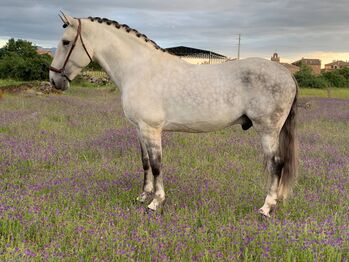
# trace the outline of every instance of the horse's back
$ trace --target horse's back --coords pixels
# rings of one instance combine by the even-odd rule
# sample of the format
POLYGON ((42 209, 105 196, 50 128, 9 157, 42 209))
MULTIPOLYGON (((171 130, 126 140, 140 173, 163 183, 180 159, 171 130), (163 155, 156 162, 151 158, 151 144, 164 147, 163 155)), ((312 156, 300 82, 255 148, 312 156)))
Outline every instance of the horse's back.
MULTIPOLYGON (((134 119, 142 119, 150 124, 163 125, 164 130, 195 132, 204 132, 217 130, 236 123, 238 119, 245 115, 252 120, 258 120, 261 116, 271 114, 276 110, 281 111, 286 111, 294 96, 295 84, 290 73, 282 65, 263 59, 252 58, 236 61, 232 61, 217 65, 192 65, 181 63, 170 64, 147 85, 147 89, 143 93, 142 98, 128 110, 124 108, 125 114, 135 116, 134 119)), ((139 97, 138 89, 143 87, 136 88, 133 97, 139 97)))
POLYGON ((175 95, 177 96, 207 100, 207 98, 215 98, 222 97, 231 98, 236 95, 242 97, 245 93, 249 96, 255 92, 272 93, 277 97, 277 93, 286 92, 291 92, 295 90, 295 85, 291 73, 281 64, 264 59, 258 58, 248 58, 246 59, 229 61, 221 64, 211 65, 190 65, 177 76, 171 79, 166 79, 165 92, 169 92, 171 99, 175 95))
POLYGON ((276 107, 290 104, 295 94, 295 84, 291 74, 286 68, 279 64, 264 59, 256 58, 250 58, 237 61, 231 61, 217 65, 202 65, 189 67, 184 76, 178 81, 181 83, 174 88, 167 88, 166 109, 170 118, 174 118, 179 115, 188 121, 193 118, 198 122, 206 120, 222 122, 230 121, 232 123, 242 115, 249 112, 253 118, 268 112, 273 111, 276 107))

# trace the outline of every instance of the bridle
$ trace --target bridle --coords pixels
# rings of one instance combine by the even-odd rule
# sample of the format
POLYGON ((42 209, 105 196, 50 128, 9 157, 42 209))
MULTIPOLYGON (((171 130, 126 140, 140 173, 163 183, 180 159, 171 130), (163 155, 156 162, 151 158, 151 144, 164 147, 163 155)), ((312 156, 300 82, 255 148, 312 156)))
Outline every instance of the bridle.
POLYGON ((78 19, 78 26, 77 33, 74 40, 72 45, 62 67, 63 68, 58 69, 52 66, 49 67, 49 70, 54 72, 59 73, 64 77, 70 82, 72 82, 71 81, 67 75, 66 76, 65 68, 71 55, 74 48, 79 37, 80 37, 81 42, 84 49, 91 62, 92 62, 92 59, 83 41, 83 39, 81 35, 81 21, 82 20, 78 19))

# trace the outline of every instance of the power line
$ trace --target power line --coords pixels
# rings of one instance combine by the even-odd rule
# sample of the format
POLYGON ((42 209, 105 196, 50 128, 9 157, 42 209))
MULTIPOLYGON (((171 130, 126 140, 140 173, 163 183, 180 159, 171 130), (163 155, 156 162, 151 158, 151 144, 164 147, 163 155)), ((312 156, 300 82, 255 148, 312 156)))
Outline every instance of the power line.
POLYGON ((240 60, 240 51, 241 39, 241 35, 239 32, 238 37, 238 54, 237 59, 240 60))
POLYGON ((234 42, 232 45, 234 48, 234 50, 236 46, 237 48, 237 60, 241 59, 240 58, 240 54, 241 42, 241 35, 240 33, 238 34, 234 34, 234 42), (235 40, 237 40, 237 44, 235 41, 235 40), (238 38, 235 38, 236 37, 238 38))

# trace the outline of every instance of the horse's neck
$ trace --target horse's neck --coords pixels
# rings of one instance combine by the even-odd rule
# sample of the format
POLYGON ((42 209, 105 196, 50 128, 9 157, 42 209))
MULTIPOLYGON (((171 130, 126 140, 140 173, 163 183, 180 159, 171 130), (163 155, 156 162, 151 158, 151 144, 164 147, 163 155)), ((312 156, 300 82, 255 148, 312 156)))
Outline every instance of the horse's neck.
POLYGON ((152 68, 154 69, 165 60, 164 55, 170 56, 158 50, 139 39, 130 34, 105 25, 100 25, 96 24, 94 30, 95 31, 91 34, 93 38, 89 39, 93 43, 94 57, 96 60, 107 73, 119 88, 122 90, 125 85, 136 78, 139 74, 147 69, 152 68))

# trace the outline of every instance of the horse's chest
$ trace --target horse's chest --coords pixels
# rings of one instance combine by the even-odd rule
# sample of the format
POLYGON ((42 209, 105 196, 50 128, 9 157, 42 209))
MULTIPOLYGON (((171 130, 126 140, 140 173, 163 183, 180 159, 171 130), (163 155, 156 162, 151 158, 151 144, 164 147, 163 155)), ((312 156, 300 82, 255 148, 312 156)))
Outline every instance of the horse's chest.
POLYGON ((161 101, 160 101, 154 97, 154 100, 150 97, 144 94, 135 95, 131 93, 132 94, 123 95, 122 100, 122 105, 124 113, 127 119, 132 123, 136 125, 140 122, 143 122, 153 126, 158 126, 163 122, 164 118, 164 111, 161 106, 161 101))

